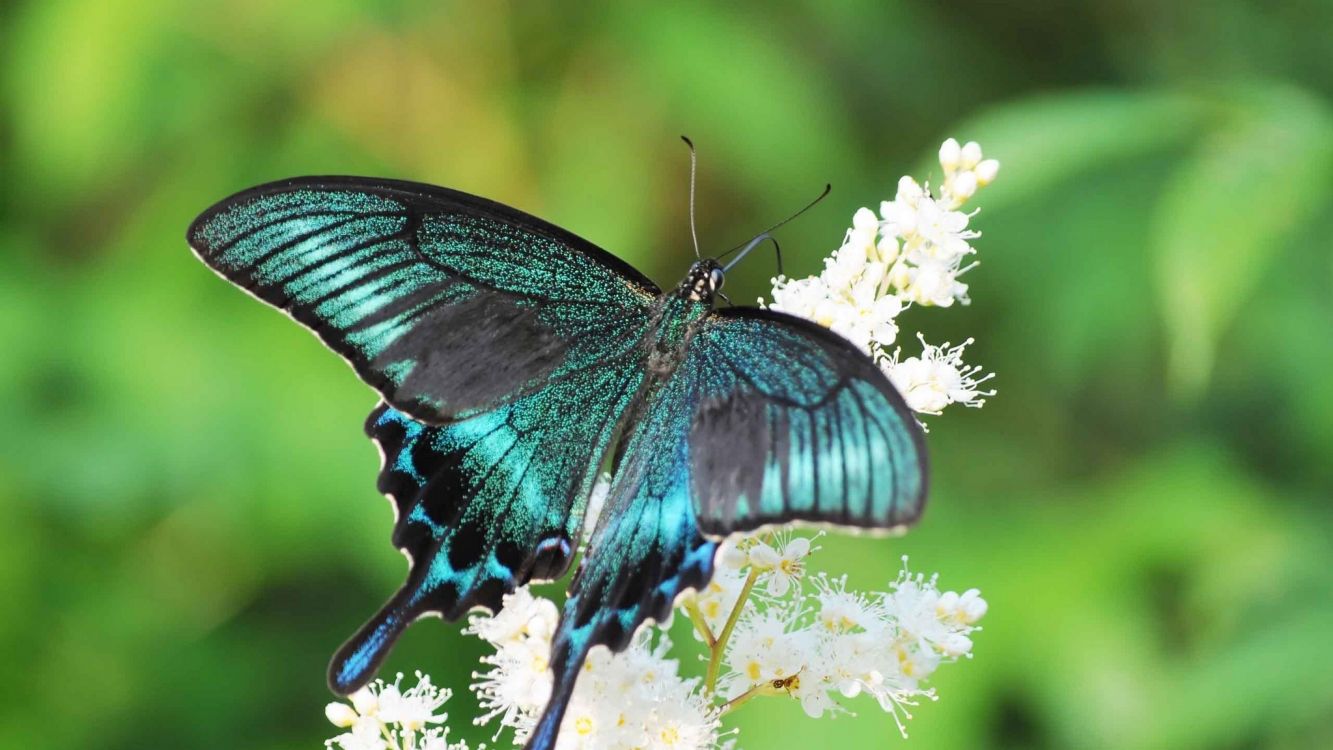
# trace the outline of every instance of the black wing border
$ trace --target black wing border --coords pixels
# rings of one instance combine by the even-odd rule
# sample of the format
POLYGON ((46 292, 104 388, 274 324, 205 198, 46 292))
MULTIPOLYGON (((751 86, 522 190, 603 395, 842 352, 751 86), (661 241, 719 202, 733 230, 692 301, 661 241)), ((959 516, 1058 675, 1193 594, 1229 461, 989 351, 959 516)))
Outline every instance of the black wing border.
POLYGON ((353 190, 402 202, 413 212, 450 211, 468 212, 493 218, 555 241, 584 254, 619 275, 645 295, 656 296, 661 294, 660 288, 630 264, 591 242, 551 223, 511 206, 465 192, 423 183, 404 180, 341 175, 324 175, 290 178, 273 181, 242 190, 211 205, 192 222, 186 232, 187 243, 202 260, 211 267, 203 243, 196 241, 203 226, 227 208, 265 196, 303 190, 353 190))

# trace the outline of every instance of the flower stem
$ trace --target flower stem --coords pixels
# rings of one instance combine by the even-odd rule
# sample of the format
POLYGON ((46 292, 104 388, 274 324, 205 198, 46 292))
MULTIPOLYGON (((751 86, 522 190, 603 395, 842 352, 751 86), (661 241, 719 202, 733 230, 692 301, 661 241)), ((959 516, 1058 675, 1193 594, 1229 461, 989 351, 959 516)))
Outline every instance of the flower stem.
POLYGON ((731 612, 722 631, 712 646, 705 684, 705 688, 709 693, 713 693, 715 689, 719 670, 726 645, 735 627, 741 613, 760 574, 759 570, 751 569, 745 581, 736 603, 731 612))
POLYGON ((761 684, 752 686, 740 695, 724 704, 719 710, 719 716, 727 714, 736 709, 753 698, 763 693, 765 685, 761 684))
POLYGON ((716 638, 712 632, 702 612, 699 608, 696 600, 692 599, 686 603, 685 608, 696 631, 703 639, 709 650, 713 649, 717 642, 716 638))

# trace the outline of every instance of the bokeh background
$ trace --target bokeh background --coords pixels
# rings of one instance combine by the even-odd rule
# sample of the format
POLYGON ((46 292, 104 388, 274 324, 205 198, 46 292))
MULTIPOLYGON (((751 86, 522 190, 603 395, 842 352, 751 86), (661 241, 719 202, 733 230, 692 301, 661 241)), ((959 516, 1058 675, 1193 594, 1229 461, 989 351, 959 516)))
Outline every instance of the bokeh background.
MULTIPOLYGON (((670 285, 689 263, 684 132, 700 146, 699 225, 705 248, 729 248, 834 184, 832 197, 780 233, 790 274, 815 273, 858 207, 891 198, 898 174, 927 175, 942 138, 977 139, 1004 168, 978 199, 981 266, 970 274, 972 306, 908 314, 934 340, 977 337, 969 358, 999 373, 991 403, 931 420, 936 492, 924 523, 904 540, 827 539, 816 564, 870 588, 891 579, 903 553, 950 588, 980 587, 992 604, 972 660, 938 672, 939 701, 919 707, 907 742, 871 703, 835 722, 807 720, 795 703, 774 699, 736 714, 744 747, 1083 748, 1333 747, 1333 385, 1333 114, 1333 5, 1328 2, 862 2, 611 8, 557 3, 326 2, 296 5, 249 0, 27 0, 0 7, 0 425, 0 748, 305 748, 334 733, 323 718, 325 660, 402 578, 403 558, 387 544, 391 514, 372 486, 378 457, 359 429, 374 396, 309 334, 220 281, 190 256, 182 237, 189 220, 215 200, 260 181, 311 173, 359 173, 422 180, 476 192, 536 213, 600 244, 670 285)), ((453 724, 474 739, 468 683, 480 646, 434 619, 408 632, 388 669, 425 669, 456 690, 453 724)), ((763 294, 774 267, 758 254, 728 280, 742 300, 763 294)))

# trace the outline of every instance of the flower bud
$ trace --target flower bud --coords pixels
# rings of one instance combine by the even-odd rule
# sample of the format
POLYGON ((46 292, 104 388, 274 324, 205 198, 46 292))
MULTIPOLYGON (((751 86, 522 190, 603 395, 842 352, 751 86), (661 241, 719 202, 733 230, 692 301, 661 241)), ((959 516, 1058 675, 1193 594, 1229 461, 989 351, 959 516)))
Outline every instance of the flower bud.
POLYGON ((961 634, 953 633, 944 638, 939 644, 939 648, 945 655, 953 657, 960 656, 968 653, 972 650, 973 644, 970 638, 961 634))
POLYGON ((330 702, 325 709, 325 714, 328 720, 335 726, 342 728, 348 728, 354 725, 358 718, 358 714, 352 707, 340 702, 330 702))
POLYGON ((978 186, 978 180, 974 172, 969 171, 956 174, 950 186, 950 191, 957 202, 962 203, 974 195, 978 186))
POLYGON ((978 143, 974 141, 970 141, 962 147, 960 155, 960 168, 966 170, 971 170, 982 160, 982 150, 978 143))
POLYGON ((863 232, 875 232, 878 228, 878 219, 872 210, 868 208, 862 207, 857 210, 853 217, 853 228, 858 231, 863 232))
POLYGON ((899 179, 897 189, 896 200, 911 204, 915 204, 924 194, 923 188, 911 176, 904 176, 899 179))
POLYGON ((958 141, 953 138, 949 138, 944 142, 939 151, 939 162, 946 175, 952 173, 957 170, 961 159, 961 147, 958 141))
POLYGON ((984 187, 993 181, 997 175, 1000 164, 996 159, 987 159, 978 163, 974 171, 978 185, 984 187))
POLYGON ((378 710, 379 704, 377 696, 367 687, 363 687, 349 696, 350 700, 357 713, 363 716, 368 716, 373 714, 378 710))

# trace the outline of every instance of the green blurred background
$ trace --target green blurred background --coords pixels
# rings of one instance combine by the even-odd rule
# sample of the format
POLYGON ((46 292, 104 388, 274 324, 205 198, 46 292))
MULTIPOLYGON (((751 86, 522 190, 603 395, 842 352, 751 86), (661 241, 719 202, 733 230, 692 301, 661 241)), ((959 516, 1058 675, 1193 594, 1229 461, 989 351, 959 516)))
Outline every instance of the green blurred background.
MULTIPOLYGON (((904 553, 951 588, 980 587, 992 604, 971 661, 939 671, 940 702, 920 706, 907 742, 869 702, 855 719, 808 721, 795 703, 774 700, 737 713, 743 747, 1297 748, 1333 746, 1333 386, 1333 114, 1333 3, 1287 2, 847 2, 611 9, 549 3, 327 2, 298 6, 254 0, 29 0, 0 7, 0 191, 0 748, 311 748, 335 732, 322 718, 327 657, 401 580, 404 560, 387 542, 391 513, 372 488, 378 457, 359 428, 375 397, 309 334, 220 281, 190 256, 182 237, 189 220, 213 201, 260 181, 315 172, 384 175, 454 186, 535 212, 619 254, 668 285, 689 263, 684 132, 700 146, 699 231, 706 248, 726 248, 800 206, 831 181, 833 196, 781 233, 789 274, 814 274, 859 205, 878 206, 904 171, 926 176, 942 138, 976 139, 1004 165, 997 182, 978 196, 981 267, 970 274, 972 306, 908 314, 934 340, 977 337, 969 358, 998 372, 999 395, 981 411, 960 410, 930 421, 936 491, 924 523, 904 540, 828 539, 816 565, 882 587, 904 553)), ((408 632, 388 668, 423 668, 456 689, 453 724, 474 739, 468 683, 480 646, 434 619, 408 632)), ((763 294, 773 265, 756 256, 729 280, 741 300, 763 294)))

